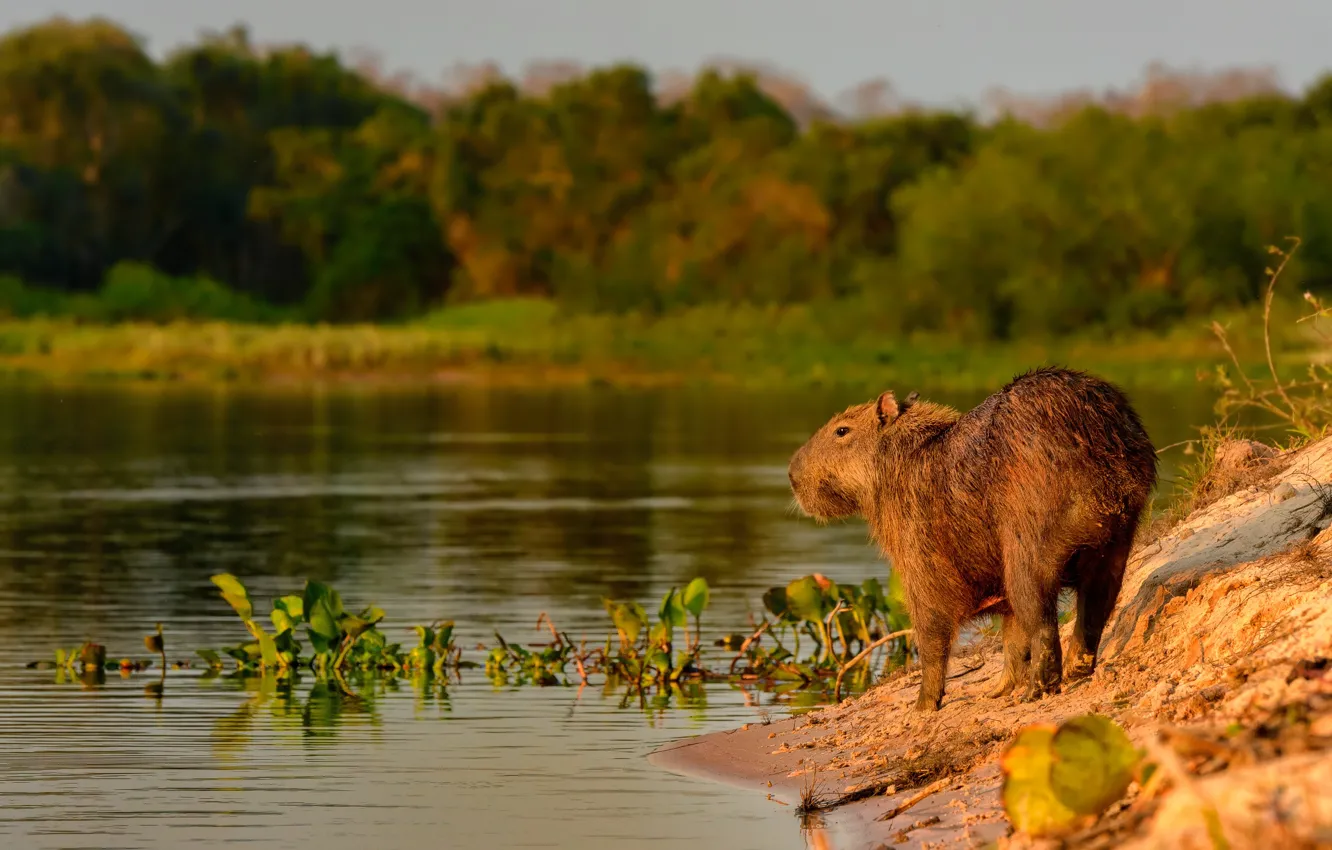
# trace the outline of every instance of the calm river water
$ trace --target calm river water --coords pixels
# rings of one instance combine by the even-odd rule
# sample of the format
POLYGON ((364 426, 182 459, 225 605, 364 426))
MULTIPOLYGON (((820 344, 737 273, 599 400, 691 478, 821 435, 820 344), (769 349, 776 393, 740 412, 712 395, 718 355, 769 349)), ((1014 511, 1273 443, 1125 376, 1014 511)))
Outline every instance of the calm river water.
MULTIPOLYGON (((300 589, 306 576, 331 582, 352 607, 376 602, 389 613, 382 627, 393 640, 412 641, 412 623, 452 617, 468 651, 499 632, 525 642, 542 640, 534 625, 543 611, 573 636, 604 637, 603 596, 654 603, 666 589, 701 574, 714 586, 704 629, 739 629, 765 589, 817 569, 845 582, 884 573, 859 524, 819 528, 791 513, 785 460, 814 427, 854 398, 834 392, 764 393, 713 390, 280 389, 0 387, 0 845, 9 848, 126 848, 231 845, 336 848, 803 848, 807 843, 792 812, 755 794, 660 772, 644 756, 663 742, 787 713, 787 702, 721 685, 644 710, 593 687, 496 688, 476 669, 443 692, 419 693, 410 685, 366 687, 358 701, 311 693, 309 678, 285 696, 250 682, 200 678, 198 671, 171 671, 160 699, 144 689, 157 671, 84 689, 23 665, 89 638, 106 644, 111 657, 144 656, 141 637, 162 621, 172 657, 241 640, 244 629, 207 580, 214 572, 234 572, 259 600, 300 589)), ((1187 437, 1211 415, 1205 394, 1133 392, 1158 446, 1187 437)))

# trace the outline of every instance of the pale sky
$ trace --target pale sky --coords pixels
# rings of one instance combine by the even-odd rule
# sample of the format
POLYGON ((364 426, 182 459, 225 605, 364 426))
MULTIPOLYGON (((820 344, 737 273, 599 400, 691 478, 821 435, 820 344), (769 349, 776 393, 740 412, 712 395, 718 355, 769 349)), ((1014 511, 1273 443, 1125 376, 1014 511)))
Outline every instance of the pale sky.
POLYGON ((1332 0, 785 0, 471 0, 322 0, 60 0, 22 0, 0 3, 0 30, 59 14, 80 18, 96 14, 110 17, 146 38, 151 53, 159 56, 208 28, 221 29, 243 21, 259 43, 301 41, 320 49, 370 48, 384 57, 389 69, 408 70, 431 82, 454 64, 493 60, 515 76, 530 60, 573 60, 590 66, 628 59, 653 69, 693 71, 714 56, 765 62, 797 75, 827 99, 871 78, 886 77, 905 98, 941 105, 976 103, 987 90, 1001 85, 1016 93, 1041 95, 1077 88, 1130 87, 1154 59, 1177 67, 1215 70, 1226 66, 1275 66, 1284 87, 1297 92, 1332 66, 1332 0))

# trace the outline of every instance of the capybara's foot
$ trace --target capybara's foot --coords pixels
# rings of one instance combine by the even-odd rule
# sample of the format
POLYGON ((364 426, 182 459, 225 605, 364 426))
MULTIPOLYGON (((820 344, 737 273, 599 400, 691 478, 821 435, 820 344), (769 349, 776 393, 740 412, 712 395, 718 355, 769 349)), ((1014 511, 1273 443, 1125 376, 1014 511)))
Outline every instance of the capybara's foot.
POLYGON ((1033 702, 1038 701, 1048 695, 1052 695, 1059 692, 1059 686, 1043 686, 1032 683, 1024 690, 1020 702, 1033 702))
POLYGON ((922 692, 914 705, 913 710, 918 713, 933 713, 939 710, 942 698, 940 697, 932 697, 922 692))
POLYGON ((1028 679, 1028 685, 1022 698, 1024 702, 1035 701, 1045 696, 1060 693, 1062 681, 1060 667, 1048 664, 1037 664, 1033 669, 1028 679))
POLYGON ((984 694, 985 698, 993 699, 1008 696, 1015 690, 1016 683, 1010 673, 1005 670, 997 679, 993 687, 984 694))
POLYGON ((1064 681, 1074 681, 1089 677, 1093 674, 1095 667, 1095 657, 1089 654, 1081 654, 1067 658, 1063 672, 1064 681))

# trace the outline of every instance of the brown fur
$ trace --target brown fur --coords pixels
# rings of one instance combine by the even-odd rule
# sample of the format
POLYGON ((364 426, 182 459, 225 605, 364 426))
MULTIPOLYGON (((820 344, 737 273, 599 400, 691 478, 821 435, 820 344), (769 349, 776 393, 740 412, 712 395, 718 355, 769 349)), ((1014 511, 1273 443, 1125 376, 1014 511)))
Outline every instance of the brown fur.
POLYGON ((902 579, 924 673, 916 709, 937 710, 942 699, 948 656, 960 626, 985 609, 1003 615, 1005 671, 992 696, 1004 695, 1025 681, 1028 700, 1060 686, 1063 676, 1056 607, 1061 587, 1077 590, 1077 619, 1069 650, 1069 677, 1091 674, 1103 629, 1117 599, 1132 538, 1156 480, 1157 456, 1136 412, 1119 389, 1091 375, 1048 367, 1023 374, 966 414, 910 396, 900 403, 887 391, 876 401, 852 406, 823 425, 792 457, 788 472, 797 502, 805 513, 820 520, 864 516, 873 536, 902 579))

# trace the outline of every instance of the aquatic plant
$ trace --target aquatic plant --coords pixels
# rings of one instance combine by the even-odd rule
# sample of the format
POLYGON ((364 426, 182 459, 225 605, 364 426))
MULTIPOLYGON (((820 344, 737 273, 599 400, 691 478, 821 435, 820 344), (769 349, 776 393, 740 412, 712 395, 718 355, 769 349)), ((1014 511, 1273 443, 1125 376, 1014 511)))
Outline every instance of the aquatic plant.
MULTIPOLYGON (((486 650, 484 663, 464 660, 455 639, 452 619, 412 626, 418 639, 414 647, 391 642, 380 628, 386 614, 374 604, 351 613, 336 590, 318 581, 306 581, 301 593, 274 598, 267 616, 271 630, 256 617, 256 606, 244 584, 231 573, 211 576, 219 594, 244 623, 248 637, 235 645, 195 650, 211 676, 220 674, 231 661, 236 675, 282 678, 307 669, 321 679, 340 679, 349 672, 446 679, 466 668, 481 667, 496 686, 511 684, 565 685, 601 677, 607 684, 641 696, 651 687, 666 693, 683 681, 728 680, 737 683, 758 682, 787 690, 825 686, 834 678, 838 695, 844 673, 861 665, 875 649, 887 645, 886 664, 900 664, 907 658, 907 619, 895 581, 887 590, 874 578, 857 585, 841 585, 817 573, 764 593, 765 614, 745 633, 727 634, 710 646, 732 657, 724 666, 707 656, 717 654, 703 645, 703 617, 711 601, 711 587, 700 577, 665 592, 651 617, 637 600, 603 600, 612 630, 598 646, 573 640, 542 613, 535 627, 549 631, 550 643, 522 645, 495 633, 496 645, 486 650), (802 637, 808 652, 801 655, 802 637)), ((57 650, 55 663, 35 662, 29 667, 56 668, 67 672, 147 669, 153 661, 105 662, 105 648, 91 642, 75 650, 57 650)), ((163 674, 169 665, 161 623, 143 644, 159 656, 163 674)))

